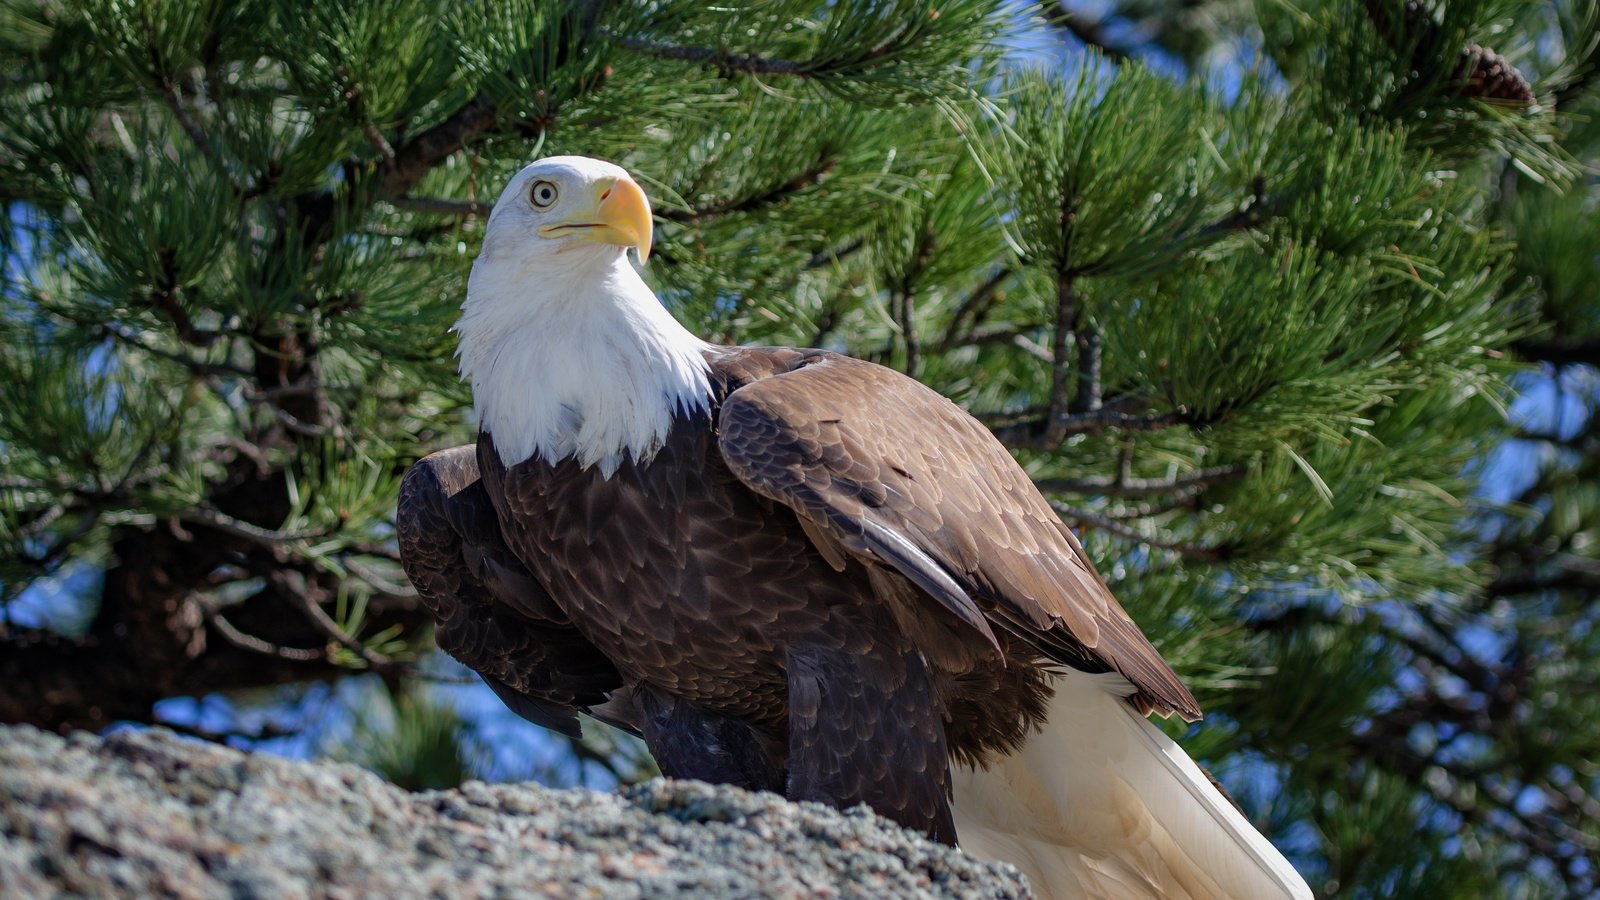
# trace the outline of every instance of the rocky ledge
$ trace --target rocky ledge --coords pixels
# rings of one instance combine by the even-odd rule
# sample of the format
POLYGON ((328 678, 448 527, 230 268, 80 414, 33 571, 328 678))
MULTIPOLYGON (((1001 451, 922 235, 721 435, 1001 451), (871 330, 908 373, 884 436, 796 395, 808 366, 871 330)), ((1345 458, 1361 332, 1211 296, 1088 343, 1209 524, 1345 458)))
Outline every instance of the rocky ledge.
POLYGON ((418 897, 542 896, 620 898, 1025 897, 1028 889, 1015 870, 927 842, 862 808, 848 812, 695 782, 654 781, 619 794, 471 782, 456 790, 408 793, 353 765, 295 762, 179 738, 161 731, 128 731, 101 739, 84 733, 63 738, 23 727, 0 727, 0 895, 23 897, 79 896, 418 897))

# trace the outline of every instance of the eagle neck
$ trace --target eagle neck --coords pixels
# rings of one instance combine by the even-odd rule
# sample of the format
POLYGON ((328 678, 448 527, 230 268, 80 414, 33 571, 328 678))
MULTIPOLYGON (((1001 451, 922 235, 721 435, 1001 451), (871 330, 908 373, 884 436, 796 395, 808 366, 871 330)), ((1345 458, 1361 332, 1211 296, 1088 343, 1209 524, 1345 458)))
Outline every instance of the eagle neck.
POLYGON ((679 418, 709 410, 711 391, 705 343, 684 328, 668 312, 623 255, 612 248, 587 248, 550 259, 562 265, 529 265, 482 257, 474 266, 457 331, 461 337, 458 353, 461 374, 471 382, 478 427, 491 435, 502 462, 509 467, 537 456, 552 465, 571 457, 583 468, 597 466, 609 478, 626 458, 642 464, 654 456, 679 418))

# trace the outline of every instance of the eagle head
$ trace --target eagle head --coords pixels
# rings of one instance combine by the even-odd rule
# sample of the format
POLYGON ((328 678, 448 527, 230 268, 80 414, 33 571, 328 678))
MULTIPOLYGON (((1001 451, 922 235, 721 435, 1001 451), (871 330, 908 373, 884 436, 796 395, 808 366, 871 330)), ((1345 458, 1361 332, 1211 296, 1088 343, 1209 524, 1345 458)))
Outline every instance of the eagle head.
POLYGON ((506 186, 489 216, 483 251, 486 256, 516 255, 526 262, 581 251, 596 253, 623 253, 634 247, 642 264, 648 257, 652 236, 652 212, 645 193, 623 168, 605 161, 580 156, 559 156, 540 159, 522 169, 506 186))
POLYGON ((679 416, 706 411, 711 391, 705 354, 711 348, 673 319, 627 258, 627 248, 634 248, 643 263, 652 239, 651 209, 643 191, 623 168, 586 157, 561 156, 535 160, 512 178, 492 209, 458 322, 460 372, 471 381, 478 422, 509 466, 536 456, 552 464, 571 457, 585 467, 596 464, 608 478, 626 457, 643 463, 656 453, 679 416))

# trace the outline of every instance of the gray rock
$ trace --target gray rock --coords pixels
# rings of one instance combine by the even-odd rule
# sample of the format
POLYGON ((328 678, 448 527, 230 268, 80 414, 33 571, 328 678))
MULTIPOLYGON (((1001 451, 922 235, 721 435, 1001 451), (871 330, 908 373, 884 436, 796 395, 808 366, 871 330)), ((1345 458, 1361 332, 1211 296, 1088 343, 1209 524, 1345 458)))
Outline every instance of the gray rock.
POLYGON ((702 783, 658 780, 618 794, 472 782, 450 791, 410 794, 355 766, 322 762, 299 763, 188 740, 160 731, 128 731, 102 739, 80 733, 65 739, 24 727, 0 727, 0 895, 11 897, 99 896, 246 897, 475 897, 714 898, 909 897, 1006 898, 1028 896, 1024 879, 1010 866, 981 862, 923 839, 861 808, 846 812, 702 783))

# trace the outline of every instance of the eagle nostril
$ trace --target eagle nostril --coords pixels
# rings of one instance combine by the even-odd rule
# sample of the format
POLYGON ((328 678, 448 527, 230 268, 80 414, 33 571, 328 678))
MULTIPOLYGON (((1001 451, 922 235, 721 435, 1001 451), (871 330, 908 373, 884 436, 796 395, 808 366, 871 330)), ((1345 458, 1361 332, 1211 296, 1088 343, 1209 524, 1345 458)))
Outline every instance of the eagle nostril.
POLYGON ((608 188, 600 195, 600 199, 602 202, 609 198, 612 191, 612 188, 608 188))

